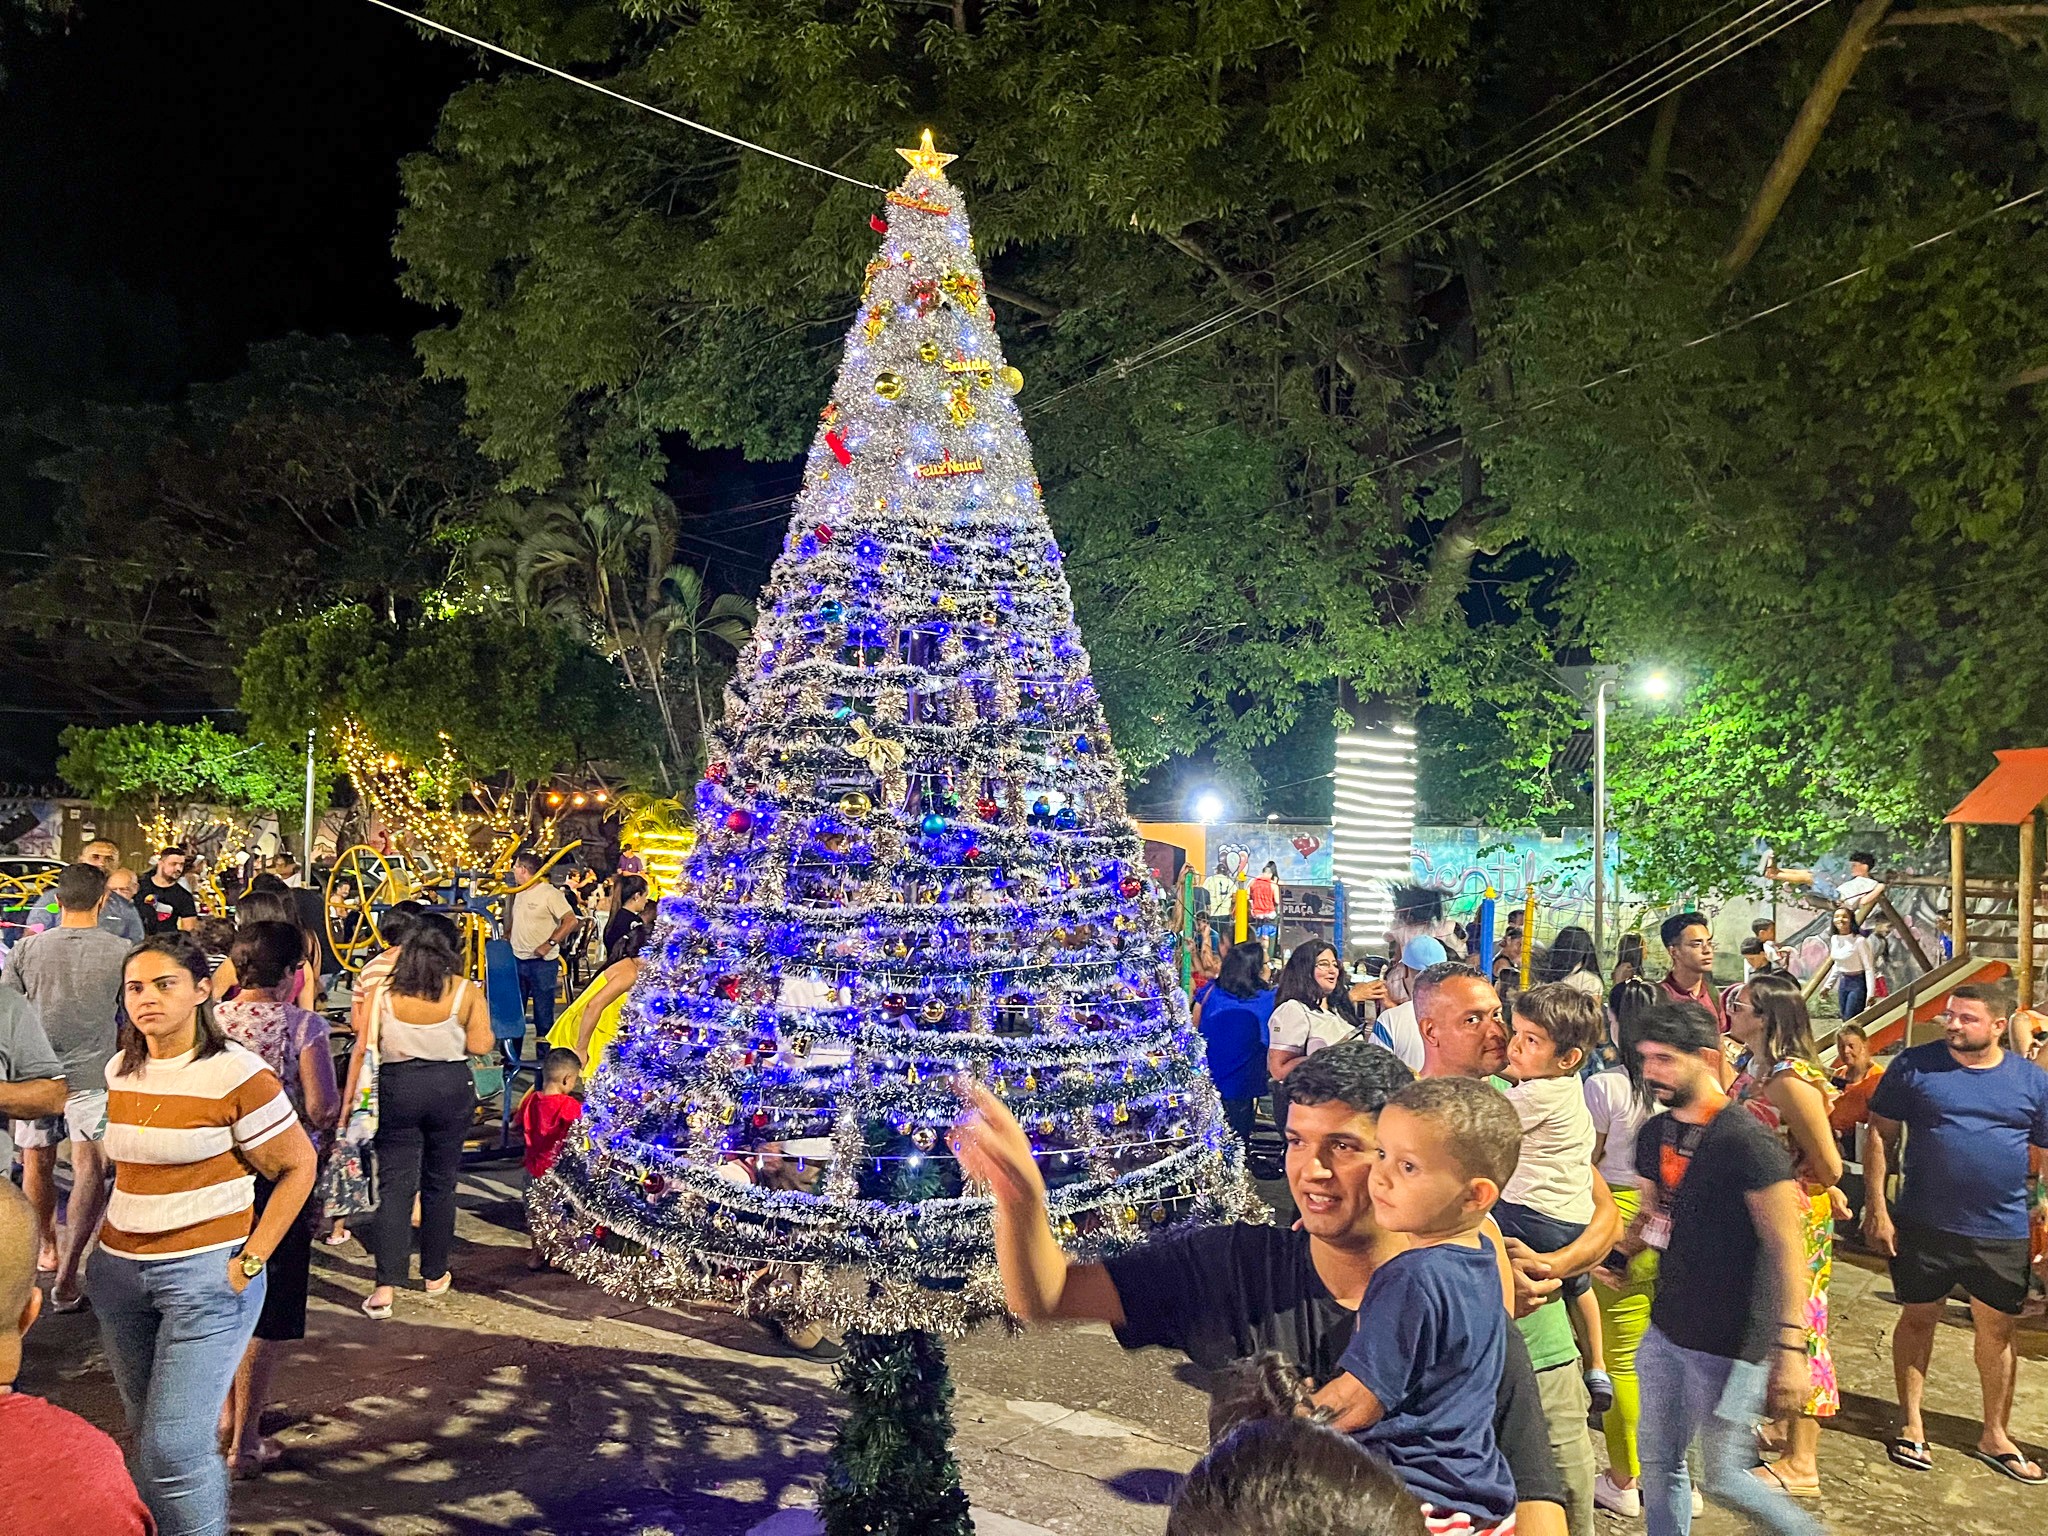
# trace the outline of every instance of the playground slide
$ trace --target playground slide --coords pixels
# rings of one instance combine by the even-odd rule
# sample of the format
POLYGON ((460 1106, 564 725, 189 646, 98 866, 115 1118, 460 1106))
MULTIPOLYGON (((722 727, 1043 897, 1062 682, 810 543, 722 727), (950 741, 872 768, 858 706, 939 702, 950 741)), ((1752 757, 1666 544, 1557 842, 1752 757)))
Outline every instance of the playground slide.
MULTIPOLYGON (((2011 963, 2001 959, 1965 955, 1951 960, 1915 979, 1911 984, 1865 1008, 1853 1021, 1865 1030, 1873 1053, 1882 1052, 1904 1041, 1909 1023, 1926 1023, 1941 1014, 1952 989, 1970 983, 1994 983, 2010 975, 2011 963)), ((1824 1049, 1834 1040, 1832 1030, 1818 1042, 1824 1049)))

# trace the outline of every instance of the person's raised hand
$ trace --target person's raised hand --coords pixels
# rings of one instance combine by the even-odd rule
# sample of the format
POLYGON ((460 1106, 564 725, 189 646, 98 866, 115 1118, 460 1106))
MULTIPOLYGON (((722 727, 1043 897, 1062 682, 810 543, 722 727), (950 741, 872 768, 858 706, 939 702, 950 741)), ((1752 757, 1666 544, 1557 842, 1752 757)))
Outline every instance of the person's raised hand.
POLYGON ((953 1085, 965 1108, 951 1131, 950 1144, 966 1175, 987 1185, 999 1204, 1008 1207, 1045 1199, 1045 1183, 1034 1158, 1029 1138, 1012 1113, 985 1084, 960 1076, 953 1085))
POLYGON ((1349 989, 1348 996, 1350 1001, 1355 1004, 1371 1003, 1384 1004, 1388 1001, 1388 992, 1383 980, 1374 979, 1355 984, 1349 989))

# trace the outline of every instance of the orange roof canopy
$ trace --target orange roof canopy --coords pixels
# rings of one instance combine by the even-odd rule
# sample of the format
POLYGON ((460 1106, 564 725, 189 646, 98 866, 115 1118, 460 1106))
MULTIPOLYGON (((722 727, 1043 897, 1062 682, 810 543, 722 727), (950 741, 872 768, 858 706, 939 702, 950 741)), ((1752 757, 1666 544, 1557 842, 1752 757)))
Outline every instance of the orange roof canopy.
POLYGON ((1980 825, 2019 825, 2048 799, 2048 747, 1997 750, 1997 767, 1945 818, 1945 822, 1980 825))

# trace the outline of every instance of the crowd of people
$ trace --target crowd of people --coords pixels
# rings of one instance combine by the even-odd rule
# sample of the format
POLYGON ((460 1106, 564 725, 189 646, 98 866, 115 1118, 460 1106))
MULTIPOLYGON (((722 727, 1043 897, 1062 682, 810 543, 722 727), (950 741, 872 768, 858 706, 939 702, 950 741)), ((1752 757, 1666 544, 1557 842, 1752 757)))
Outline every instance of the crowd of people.
MULTIPOLYGON (((1360 980, 1327 942, 1302 942, 1273 976, 1259 941, 1228 947, 1197 984, 1196 1017, 1229 1124, 1250 1139, 1270 1102, 1296 1227, 1219 1229, 1157 1243, 1099 1266, 1068 1265, 1040 1240, 1042 1198, 999 1103, 977 1095, 961 1143, 998 1195, 998 1235, 1011 1307, 1023 1317, 1109 1321, 1126 1344, 1163 1343, 1210 1367, 1270 1350, 1308 1386, 1296 1401, 1386 1460, 1432 1529, 1503 1529, 1498 1465, 1470 1440, 1474 1374, 1515 1398, 1525 1355, 1545 1425, 1540 1466, 1527 1431, 1494 1421, 1520 1529, 1590 1533, 1595 1509, 1644 1520, 1653 1536, 1688 1530, 1702 1492, 1777 1533, 1817 1532, 1822 1423, 1841 1407, 1830 1342, 1829 1293, 1837 1241, 1861 1240, 1888 1262, 1901 1316, 1892 1336, 1899 1422, 1886 1454, 1912 1472, 1933 1467, 1921 1406, 1936 1320, 1954 1290, 1969 1296, 1984 1408, 1974 1458, 2022 1484, 2048 1479, 2011 1436, 2016 1319, 2042 1280, 2028 1202, 2048 1138, 2048 1075, 2029 1057, 2038 1023, 1983 987, 1956 988, 1936 1040, 1878 1062, 1861 1027, 1843 1024, 1823 1056, 1803 993, 1768 922, 1744 946, 1744 980, 1719 987, 1708 919, 1685 911, 1662 923, 1663 974, 1646 975, 1646 944, 1631 934, 1610 987, 1583 932, 1566 928, 1538 955, 1532 985, 1457 953, 1461 933, 1418 936, 1360 980), (1497 1352, 1493 1323, 1513 1316, 1521 1348, 1497 1352), (1454 1445, 1471 1454, 1462 1484, 1444 1483, 1454 1445), (1430 1088, 1446 1077, 1485 1086, 1482 1097, 1430 1088)), ((1866 951, 1836 944, 1829 962, 1846 1020, 1859 1010, 1866 951)), ((1235 1480, 1246 1456, 1283 1441, 1246 1428, 1227 1445, 1235 1480)))
MULTIPOLYGON (((1656 933, 1667 963, 1653 980, 1639 935, 1607 978, 1583 931, 1564 928, 1538 954, 1531 986, 1464 953, 1460 932, 1418 934, 1355 977, 1334 945, 1305 941, 1275 966, 1274 935, 1256 934, 1205 964, 1193 1005, 1227 1123, 1242 1140, 1280 1137, 1291 1220, 1168 1236, 1096 1264, 1069 1261, 1053 1235, 1030 1142, 995 1095, 968 1084, 953 1150, 991 1193, 1006 1302, 1019 1319, 1107 1322, 1126 1346, 1164 1345, 1217 1374, 1216 1445, 1185 1485, 1171 1531, 1288 1531, 1275 1510, 1334 1508, 1353 1530, 1591 1535, 1596 1509, 1643 1520, 1653 1536, 1688 1530, 1703 1493, 1775 1533, 1814 1533, 1823 1421, 1839 1410, 1828 1304, 1836 1244, 1853 1224, 1888 1263, 1901 1313, 1892 1341, 1900 1418, 1886 1454, 1908 1472, 1936 1465, 1922 1408, 1935 1327, 1953 1290, 1969 1296, 1983 1406, 1975 1459, 2018 1483, 2048 1478, 2011 1436, 2016 1321, 2037 1281, 2028 1180, 2048 1141, 2048 1076, 2028 1056, 2034 1024, 1982 987, 1952 993, 1939 1039, 1879 1061, 1854 1023, 1836 1032, 1829 1061, 1768 923, 1744 943, 1744 980, 1719 987, 1710 924, 1684 911, 1656 933)), ((407 901, 379 917, 380 953, 354 978, 344 1022, 322 1013, 334 981, 320 895, 287 862, 254 872, 226 923, 186 902, 176 850, 160 855, 124 901, 118 849, 97 843, 62 873, 0 972, 0 1105, 21 1154, 21 1186, 0 1201, 0 1377, 18 1369, 20 1336, 41 1312, 92 1309, 131 1430, 133 1482, 106 1438, 50 1405, 0 1390, 0 1409, 75 1473, 59 1482, 0 1469, 0 1505, 30 1530, 224 1534, 231 1478, 262 1475, 280 1453, 261 1431, 278 1343, 304 1337, 313 1246, 350 1240, 335 1172, 352 1146, 373 1151, 380 1198, 355 1224, 376 1265, 362 1314, 388 1319, 415 1273, 427 1299, 452 1287, 458 1165, 476 1113, 475 1064, 519 1058, 466 969, 460 932, 447 917, 407 901)), ((543 1174, 579 1117, 581 1082, 607 1049, 648 937, 645 880, 622 874, 603 899, 537 881, 504 914, 540 1062, 518 1114, 529 1175, 543 1174), (571 946, 591 962, 556 1009, 571 946)), ((831 1151, 794 1145, 728 1170, 735 1179, 802 1189, 831 1151)), ((820 1359, 839 1353, 822 1329, 791 1324, 784 1344, 820 1359)))
MULTIPOLYGON (((381 1185, 373 1214, 356 1224, 376 1266, 363 1314, 388 1319, 417 1252, 421 1292, 430 1299, 450 1289, 458 1165, 478 1110, 476 1063, 517 1059, 517 1039, 499 1040, 454 922, 416 902, 401 902, 378 918, 379 952, 354 979, 346 1007, 325 1013, 340 979, 321 882, 306 883, 288 855, 250 864, 228 913, 208 909, 181 849, 163 849, 138 878, 104 840, 90 843, 28 914, 0 969, 0 1112, 20 1157, 20 1187, 0 1190, 0 1329, 0 1413, 78 1475, 53 1482, 19 1459, 0 1473, 0 1531, 225 1536, 231 1479, 263 1475, 283 1453, 261 1430, 280 1343, 305 1337, 313 1245, 349 1242, 348 1217, 322 1208, 327 1181, 369 1101, 373 1128, 361 1134, 381 1185), (132 1481, 111 1441, 61 1410, 12 1391, 21 1335, 40 1313, 91 1308, 132 1435, 132 1481)), ((539 880, 513 898, 507 916, 531 1020, 547 1036, 563 959, 596 947, 635 954, 646 940, 646 881, 617 875, 606 893, 581 869, 561 887, 539 880)), ((549 1050, 518 1112, 529 1173, 543 1173, 580 1112, 581 1063, 573 1050, 549 1050)), ((532 881, 541 861, 520 854, 514 874, 532 881)))

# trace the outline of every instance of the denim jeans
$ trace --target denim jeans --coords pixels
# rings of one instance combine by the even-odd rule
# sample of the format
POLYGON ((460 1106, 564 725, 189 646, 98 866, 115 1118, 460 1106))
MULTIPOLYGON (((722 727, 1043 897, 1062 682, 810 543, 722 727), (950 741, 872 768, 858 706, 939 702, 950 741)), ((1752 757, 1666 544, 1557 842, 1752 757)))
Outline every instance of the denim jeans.
POLYGON ((1692 1488, 1684 1457, 1695 1434, 1701 1445, 1704 1494, 1777 1536, 1822 1536, 1821 1528, 1789 1497, 1754 1477, 1754 1426, 1764 1415, 1769 1367, 1681 1348, 1652 1324, 1637 1350, 1635 1361, 1641 1395, 1639 1434, 1643 1503, 1648 1536, 1690 1536, 1692 1488))
POLYGON ((1838 1006, 1841 1018, 1846 1021, 1853 1018, 1864 1010, 1868 1003, 1868 979, 1860 973, 1841 977, 1837 982, 1838 1006))
MULTIPOLYGON (((544 1053, 546 1039, 554 1026, 560 963, 557 959, 518 959, 516 963, 522 1007, 530 1007, 537 1043, 537 1054, 544 1053)), ((506 1042, 507 1057, 513 1062, 519 1059, 518 1040, 506 1042)))
POLYGON ((141 1261, 102 1249, 94 1255, 86 1281, 109 1363, 136 1441, 137 1484, 162 1536, 227 1536, 229 1477, 218 1443, 219 1414, 262 1309, 267 1276, 257 1276, 238 1296, 228 1282, 231 1249, 215 1249, 183 1258, 141 1261))

